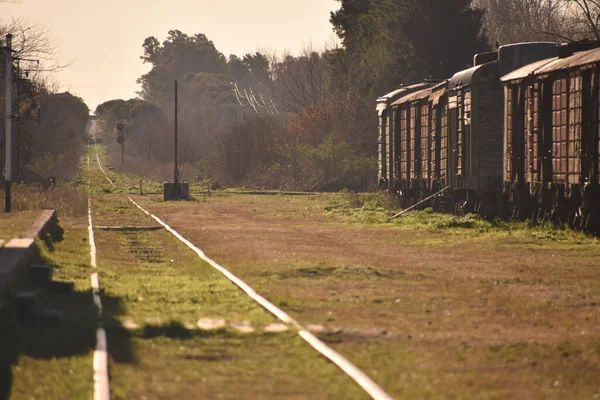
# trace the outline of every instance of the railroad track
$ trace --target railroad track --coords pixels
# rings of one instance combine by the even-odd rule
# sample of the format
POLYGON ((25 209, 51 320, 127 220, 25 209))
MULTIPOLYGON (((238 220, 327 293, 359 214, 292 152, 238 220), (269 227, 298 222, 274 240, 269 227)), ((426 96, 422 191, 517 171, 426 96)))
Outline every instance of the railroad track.
MULTIPOLYGON (((281 309, 255 291, 252 287, 206 255, 202 250, 188 240, 158 217, 144 208, 130 196, 126 196, 130 206, 154 220, 157 224, 172 235, 183 244, 201 260, 212 267, 233 284, 254 302, 278 319, 284 326, 273 330, 289 331, 293 332, 317 352, 336 366, 359 385, 362 390, 372 398, 378 400, 388 400, 393 398, 368 376, 340 354, 328 346, 302 325, 281 309)), ((94 396, 95 400, 104 400, 110 397, 106 333, 101 323, 102 319, 102 306, 96 258, 96 243, 94 235, 93 201, 90 190, 89 203, 89 233, 91 265, 94 271, 91 277, 93 290, 94 302, 97 306, 99 321, 97 332, 97 346, 94 355, 94 379, 95 385, 94 396)), ((118 188, 104 168, 101 161, 96 144, 94 146, 95 159, 98 167, 107 181, 114 188, 118 188)), ((247 323, 231 324, 242 332, 246 329, 252 329, 247 323)), ((152 235, 156 227, 139 227, 144 230, 146 235, 152 235)), ((119 231, 136 231, 135 227, 113 227, 119 231)), ((88 155, 89 183, 91 187, 92 173, 92 166, 88 155)), ((128 321, 122 325, 135 328, 140 326, 134 321, 128 321)), ((141 253, 147 252, 152 253, 152 248, 142 249, 141 253)), ((101 226, 102 230, 111 230, 111 226, 101 226)), ((223 322, 219 321, 216 327, 223 327, 223 322)), ((215 322, 207 319, 209 325, 215 322)), ((202 327, 200 320, 197 325, 202 327)), ((208 325, 207 329, 215 328, 208 325)), ((146 259, 148 263, 152 259, 146 259)))

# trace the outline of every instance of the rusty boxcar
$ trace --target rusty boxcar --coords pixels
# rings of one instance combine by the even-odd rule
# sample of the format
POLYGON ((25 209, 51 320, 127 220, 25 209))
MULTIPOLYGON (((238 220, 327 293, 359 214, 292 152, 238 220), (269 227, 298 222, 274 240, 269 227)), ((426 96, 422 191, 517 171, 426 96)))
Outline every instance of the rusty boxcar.
POLYGON ((392 103, 398 98, 422 89, 424 85, 420 83, 405 85, 377 99, 378 125, 378 186, 387 190, 393 191, 397 174, 394 170, 394 166, 396 158, 395 153, 395 145, 393 133, 394 119, 392 108, 392 103))
POLYGON ((600 50, 596 41, 562 45, 558 55, 526 66, 503 77, 505 88, 505 122, 504 187, 514 215, 522 218, 529 217, 533 219, 549 218, 578 227, 598 230, 600 209, 600 165, 599 108, 600 50))
POLYGON ((429 104, 428 98, 431 93, 430 83, 423 83, 421 90, 403 96, 391 104, 395 120, 395 124, 393 128, 393 135, 395 142, 395 158, 394 162, 395 180, 394 190, 402 194, 403 198, 408 201, 422 196, 426 186, 425 182, 428 178, 429 166, 423 166, 422 160, 426 163, 429 157, 428 153, 430 146, 429 139, 430 135, 429 130, 430 121, 429 104))
POLYGON ((559 43, 537 42, 502 46, 497 53, 486 53, 474 56, 474 67, 456 73, 450 79, 435 86, 429 83, 413 85, 411 92, 396 91, 378 100, 380 120, 380 182, 385 182, 388 190, 401 194, 409 203, 414 203, 430 194, 444 190, 442 203, 452 205, 453 210, 465 212, 478 211, 490 216, 501 214, 502 206, 504 109, 503 88, 500 77, 528 64, 557 55, 559 51, 559 43))

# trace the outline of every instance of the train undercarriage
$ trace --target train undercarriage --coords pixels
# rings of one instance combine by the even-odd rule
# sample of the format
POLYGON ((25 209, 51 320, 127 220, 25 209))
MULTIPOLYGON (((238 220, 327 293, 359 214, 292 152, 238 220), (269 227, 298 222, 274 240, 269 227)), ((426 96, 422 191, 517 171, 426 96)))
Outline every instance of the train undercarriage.
POLYGON ((573 185, 568 189, 563 185, 535 185, 532 189, 524 185, 507 185, 502 189, 479 193, 474 190, 462 189, 451 189, 440 184, 433 185, 429 188, 424 184, 416 185, 396 185, 390 192, 400 197, 400 205, 404 208, 415 206, 419 209, 432 208, 433 212, 450 213, 457 215, 477 214, 489 220, 499 219, 508 220, 530 221, 536 225, 550 223, 600 235, 600 185, 573 185))

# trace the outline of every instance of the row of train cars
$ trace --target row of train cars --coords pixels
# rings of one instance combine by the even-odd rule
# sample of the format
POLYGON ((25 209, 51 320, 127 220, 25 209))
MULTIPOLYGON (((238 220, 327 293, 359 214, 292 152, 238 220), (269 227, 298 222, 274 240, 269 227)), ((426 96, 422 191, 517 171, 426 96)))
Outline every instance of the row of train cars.
POLYGON ((534 42, 504 45, 495 52, 474 55, 474 67, 456 73, 450 79, 405 85, 378 99, 379 135, 378 179, 380 187, 399 195, 407 206, 427 199, 436 211, 477 212, 489 218, 500 217, 552 221, 599 233, 600 226, 600 42, 585 41, 569 43, 534 42))

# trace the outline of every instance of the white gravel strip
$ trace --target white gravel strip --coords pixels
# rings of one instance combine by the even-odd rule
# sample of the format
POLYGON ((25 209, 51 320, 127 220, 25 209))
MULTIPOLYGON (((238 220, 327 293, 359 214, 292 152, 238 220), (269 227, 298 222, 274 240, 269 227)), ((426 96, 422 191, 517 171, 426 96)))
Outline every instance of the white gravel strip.
MULTIPOLYGON (((98 274, 94 271, 91 276, 91 280, 93 300, 97 308, 97 312, 98 324, 96 332, 96 346, 93 358, 94 384, 94 392, 93 396, 94 400, 110 400, 110 392, 108 372, 107 347, 106 333, 102 325, 102 316, 103 310, 100 295, 100 288, 98 274)), ((97 253, 93 230, 93 226, 91 206, 91 195, 88 193, 88 230, 89 236, 91 265, 94 270, 97 268, 97 261, 96 257, 97 253)), ((90 172, 90 185, 91 183, 91 176, 90 161, 88 156, 88 168, 90 172)))
MULTIPOLYGON (((109 177, 106 172, 102 166, 100 161, 99 156, 97 149, 97 144, 94 145, 97 160, 98 162, 98 164, 101 170, 104 174, 109 183, 111 184, 113 188, 116 188, 116 186, 113 182, 109 177)), ((89 157, 88 160, 89 162, 89 157)))

